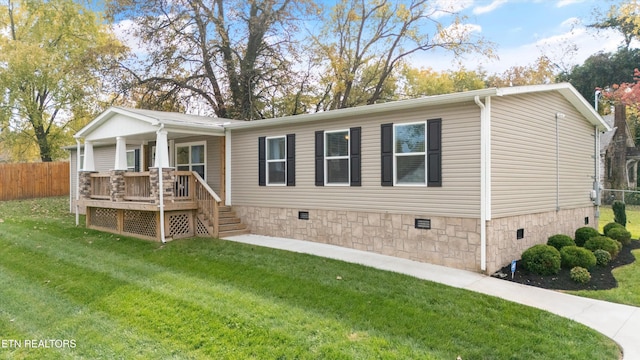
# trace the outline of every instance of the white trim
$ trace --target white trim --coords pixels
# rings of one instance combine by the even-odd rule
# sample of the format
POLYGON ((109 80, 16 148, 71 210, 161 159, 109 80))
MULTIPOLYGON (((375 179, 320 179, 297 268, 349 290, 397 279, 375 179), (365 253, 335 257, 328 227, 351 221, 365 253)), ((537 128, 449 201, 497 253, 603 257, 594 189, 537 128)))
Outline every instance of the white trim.
POLYGON ((231 197, 232 193, 231 178, 231 168, 232 164, 231 159, 231 140, 232 135, 230 130, 225 130, 225 206, 232 206, 231 197))
POLYGON ((343 129, 337 130, 324 131, 323 137, 324 145, 323 161, 324 171, 324 186, 350 186, 351 182, 351 155, 350 151, 351 143, 351 136, 350 129, 343 129), (328 145, 328 141, 327 134, 336 133, 344 133, 345 131, 347 134, 347 155, 333 156, 327 156, 328 145), (347 168, 348 180, 345 182, 329 182, 328 165, 328 160, 342 160, 347 158, 348 162, 348 170, 347 168))
POLYGON ((427 160, 427 149, 428 145, 427 122, 425 121, 417 121, 419 122, 398 123, 394 123, 393 125, 392 148, 393 146, 393 186, 403 186, 422 187, 427 186, 427 171, 428 167, 427 160), (424 129, 424 145, 425 147, 423 152, 402 153, 396 154, 396 127, 401 126, 417 125, 418 124, 423 125, 424 129), (399 183, 397 175, 397 156, 403 157, 406 156, 418 156, 422 154, 424 158, 424 182, 420 183, 399 183))
POLYGON ((193 171, 193 166, 194 164, 198 166, 202 165, 204 172, 203 180, 207 181, 207 150, 206 141, 196 141, 198 142, 175 143, 173 151, 174 155, 174 161, 175 165, 174 166, 177 171, 180 166, 184 166, 189 165, 189 171, 193 171), (203 157, 204 163, 192 163, 192 157, 191 159, 192 149, 193 146, 203 146, 203 157), (189 151, 188 155, 189 157, 189 164, 178 164, 178 156, 177 152, 179 147, 188 147, 189 151))
POLYGON ((286 134, 281 136, 277 136, 265 137, 265 172, 266 186, 287 186, 287 174, 288 170, 287 165, 287 149, 288 147, 286 134), (269 174, 269 163, 284 163, 284 177, 282 183, 270 183, 269 174), (280 159, 269 159, 269 141, 275 139, 284 139, 284 148, 283 157, 280 159))

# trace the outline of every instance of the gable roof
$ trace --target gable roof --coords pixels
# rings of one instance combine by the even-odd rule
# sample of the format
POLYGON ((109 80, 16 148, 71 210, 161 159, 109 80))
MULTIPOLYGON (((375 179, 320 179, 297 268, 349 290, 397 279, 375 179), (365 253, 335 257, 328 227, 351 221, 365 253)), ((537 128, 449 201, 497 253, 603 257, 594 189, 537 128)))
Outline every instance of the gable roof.
MULTIPOLYGON (((241 121, 178 113, 117 107, 110 107, 74 135, 75 138, 85 138, 97 131, 109 121, 121 115, 138 122, 138 131, 155 131, 162 127, 166 128, 169 131, 200 134, 209 134, 220 135, 224 134, 224 130, 223 125, 235 122, 245 122, 241 121)), ((110 137, 118 136, 119 131, 125 133, 125 129, 111 129, 110 133, 110 137)))
POLYGON ((597 126, 602 131, 609 131, 611 127, 580 94, 570 83, 559 83, 555 84, 497 88, 491 88, 411 99, 328 111, 310 114, 303 114, 263 120, 227 124, 225 128, 233 129, 271 126, 293 122, 297 123, 335 119, 339 119, 362 115, 398 111, 412 108, 451 104, 472 101, 477 97, 482 98, 490 96, 508 96, 548 92, 557 92, 573 105, 593 126, 597 126))

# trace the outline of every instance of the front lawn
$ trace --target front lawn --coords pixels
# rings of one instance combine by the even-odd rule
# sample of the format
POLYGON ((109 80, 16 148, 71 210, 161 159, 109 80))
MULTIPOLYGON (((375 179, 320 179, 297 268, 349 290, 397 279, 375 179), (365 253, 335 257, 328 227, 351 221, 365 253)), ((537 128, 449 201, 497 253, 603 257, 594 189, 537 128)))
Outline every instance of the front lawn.
POLYGON ((483 295, 366 267, 312 256, 211 239, 190 239, 161 244, 92 231, 73 225, 73 215, 67 213, 66 198, 0 203, 0 341, 0 358, 57 359, 61 358, 192 359, 226 358, 231 359, 355 359, 386 358, 415 359, 545 359, 619 359, 619 350, 612 340, 580 324, 542 311, 483 295))

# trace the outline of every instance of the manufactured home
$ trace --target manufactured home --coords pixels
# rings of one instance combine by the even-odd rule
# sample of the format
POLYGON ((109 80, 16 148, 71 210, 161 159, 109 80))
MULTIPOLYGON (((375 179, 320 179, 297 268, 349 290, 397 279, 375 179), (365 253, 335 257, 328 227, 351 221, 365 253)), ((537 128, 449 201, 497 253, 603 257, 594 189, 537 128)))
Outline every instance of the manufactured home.
POLYGON ((558 233, 572 235, 579 226, 597 226, 599 198, 599 135, 611 128, 570 84, 545 85, 486 89, 257 121, 241 121, 135 109, 111 107, 77 133, 77 145, 71 148, 71 211, 85 214, 88 227, 162 241, 191 236, 227 237, 243 232, 321 242, 462 269, 491 273, 519 257, 525 249, 558 233))

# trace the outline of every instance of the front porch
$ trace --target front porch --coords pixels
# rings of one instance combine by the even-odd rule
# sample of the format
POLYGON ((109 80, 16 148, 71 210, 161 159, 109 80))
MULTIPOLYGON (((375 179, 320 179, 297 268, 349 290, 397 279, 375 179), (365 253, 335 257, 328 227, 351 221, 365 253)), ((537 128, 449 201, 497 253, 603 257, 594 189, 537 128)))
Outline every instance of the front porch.
POLYGON ((240 221, 230 207, 223 205, 222 200, 195 171, 177 171, 172 168, 162 168, 162 179, 158 168, 151 168, 146 172, 129 172, 122 170, 112 170, 108 172, 82 171, 79 175, 79 205, 86 208, 86 227, 113 233, 160 241, 196 236, 213 237, 228 236, 247 233, 247 228, 240 221))

